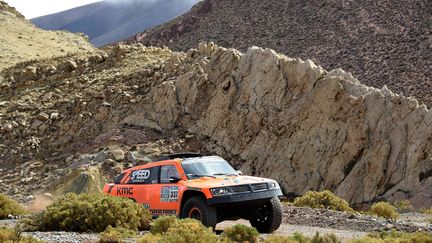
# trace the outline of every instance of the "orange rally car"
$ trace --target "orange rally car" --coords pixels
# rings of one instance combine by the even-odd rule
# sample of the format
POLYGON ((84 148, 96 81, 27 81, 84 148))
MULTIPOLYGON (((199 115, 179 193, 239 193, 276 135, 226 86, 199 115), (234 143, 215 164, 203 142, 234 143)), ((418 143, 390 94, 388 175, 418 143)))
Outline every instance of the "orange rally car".
POLYGON ((279 228, 282 220, 282 207, 278 197, 282 195, 282 191, 276 181, 269 179, 242 175, 231 167, 227 161, 217 156, 202 156, 198 154, 185 153, 166 156, 159 161, 131 168, 124 171, 116 178, 115 183, 105 184, 104 192, 111 195, 129 198, 149 209, 154 217, 162 215, 175 215, 181 218, 194 218, 200 220, 204 225, 214 228, 217 223, 224 220, 247 219, 260 233, 270 233, 279 228))

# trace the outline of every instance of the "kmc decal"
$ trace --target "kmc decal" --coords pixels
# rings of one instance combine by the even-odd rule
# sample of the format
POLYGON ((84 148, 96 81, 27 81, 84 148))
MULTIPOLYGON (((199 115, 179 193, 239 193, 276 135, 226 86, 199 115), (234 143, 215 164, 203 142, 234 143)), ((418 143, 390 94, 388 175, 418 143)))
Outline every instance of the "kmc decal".
POLYGON ((131 186, 130 188, 124 187, 119 187, 115 190, 117 190, 117 195, 133 195, 133 189, 131 186))

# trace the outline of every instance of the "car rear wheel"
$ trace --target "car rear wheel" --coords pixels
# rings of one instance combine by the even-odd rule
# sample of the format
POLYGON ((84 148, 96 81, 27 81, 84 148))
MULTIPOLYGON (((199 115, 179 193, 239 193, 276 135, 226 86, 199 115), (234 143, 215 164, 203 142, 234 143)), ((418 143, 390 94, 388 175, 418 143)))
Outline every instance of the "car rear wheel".
POLYGON ((281 224, 282 220, 282 206, 280 201, 278 197, 273 197, 270 201, 263 206, 257 210, 250 220, 251 225, 257 229, 261 233, 271 233, 279 228, 281 224))
POLYGON ((213 206, 208 206, 203 198, 199 196, 195 196, 190 198, 185 202, 185 203, 182 210, 181 217, 184 218, 192 218, 196 219, 200 221, 207 227, 211 227, 214 229, 217 223, 217 215, 216 210, 213 206))

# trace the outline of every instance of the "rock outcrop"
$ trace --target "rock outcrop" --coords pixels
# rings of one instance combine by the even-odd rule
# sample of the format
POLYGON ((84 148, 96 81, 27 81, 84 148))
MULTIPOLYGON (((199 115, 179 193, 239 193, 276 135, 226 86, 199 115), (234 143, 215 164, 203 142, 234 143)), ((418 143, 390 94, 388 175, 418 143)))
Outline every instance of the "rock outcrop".
POLYGON ((245 51, 251 46, 259 46, 273 49, 288 56, 309 59, 329 70, 339 68, 350 71, 365 84, 381 89, 385 84, 394 92, 416 97, 419 101, 431 106, 432 102, 432 61, 432 44, 430 23, 432 23, 432 1, 428 0, 411 1, 374 0, 355 1, 347 0, 308 1, 290 0, 204 0, 193 7, 191 11, 174 20, 141 33, 130 39, 128 43, 141 43, 145 45, 167 46, 175 51, 185 51, 196 46, 202 41, 211 41, 221 46, 245 51))
POLYGON ((328 72, 311 61, 289 58, 269 49, 251 48, 244 54, 234 49, 226 49, 210 43, 201 43, 197 49, 192 49, 185 53, 156 48, 147 48, 140 45, 108 48, 101 58, 94 56, 61 58, 51 63, 29 63, 33 68, 23 65, 3 72, 2 77, 7 87, 0 97, 0 161, 9 167, 38 158, 52 164, 61 161, 66 165, 72 165, 76 154, 80 154, 97 136, 119 128, 150 129, 173 139, 181 137, 177 134, 191 133, 207 144, 206 150, 226 158, 245 173, 273 178, 279 181, 285 193, 298 195, 310 190, 330 189, 353 204, 366 203, 380 198, 393 199, 411 198, 416 207, 431 206, 432 163, 431 134, 432 113, 423 105, 419 105, 416 100, 395 94, 385 87, 380 90, 363 85, 350 74, 338 69, 328 72), (29 76, 21 73, 28 69, 37 70, 29 76))

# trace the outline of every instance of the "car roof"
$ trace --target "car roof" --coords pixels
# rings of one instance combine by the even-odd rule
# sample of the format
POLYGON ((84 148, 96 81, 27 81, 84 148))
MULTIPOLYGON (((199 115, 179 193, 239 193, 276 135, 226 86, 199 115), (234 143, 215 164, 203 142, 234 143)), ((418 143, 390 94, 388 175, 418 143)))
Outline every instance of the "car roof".
POLYGON ((183 158, 179 158, 164 160, 153 162, 148 163, 144 165, 137 166, 129 168, 123 171, 123 173, 128 172, 132 170, 137 170, 149 168, 157 166, 161 166, 169 164, 173 164, 185 162, 187 163, 200 162, 207 162, 224 160, 224 159, 218 156, 203 156, 199 157, 195 157, 182 159, 183 158))

